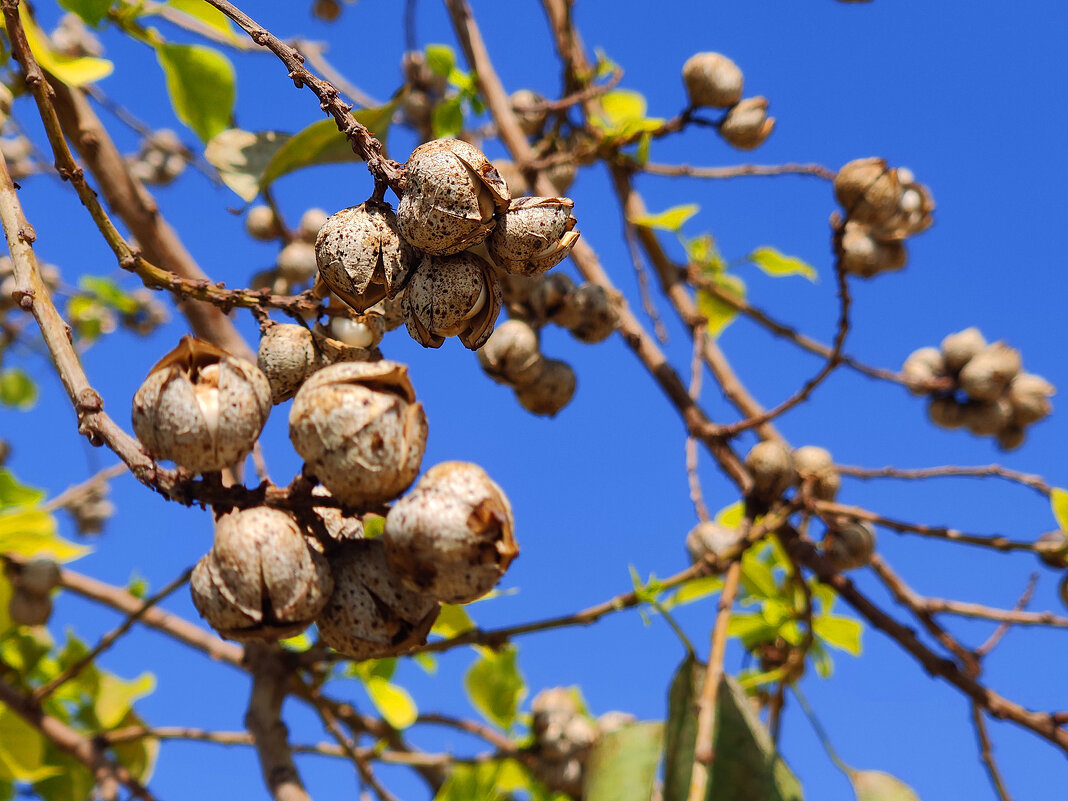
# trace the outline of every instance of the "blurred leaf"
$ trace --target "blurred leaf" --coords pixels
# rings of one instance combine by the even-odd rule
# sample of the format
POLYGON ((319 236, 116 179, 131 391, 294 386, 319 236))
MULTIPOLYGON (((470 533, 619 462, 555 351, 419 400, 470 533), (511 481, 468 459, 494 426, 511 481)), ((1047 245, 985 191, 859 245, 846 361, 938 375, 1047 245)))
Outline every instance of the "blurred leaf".
MULTIPOLYGON (((727 326, 734 320, 738 313, 734 307, 708 292, 700 289, 697 294, 698 308, 700 313, 707 318, 708 333, 714 338, 718 337, 727 326)), ((712 279, 719 288, 744 300, 746 292, 745 284, 736 276, 725 273, 714 274, 712 279)))
POLYGON ((720 591, 723 585, 723 580, 720 576, 710 575, 689 580, 682 584, 676 591, 671 599, 672 605, 681 605, 698 600, 720 591))
POLYGON ((690 261, 699 266, 705 275, 711 275, 722 273, 726 270, 726 263, 718 251, 714 239, 711 234, 706 233, 686 242, 687 253, 690 261))
POLYGON ((771 567, 760 559, 756 551, 750 547, 742 556, 742 583, 749 594, 764 598, 780 598, 780 591, 776 583, 771 567))
POLYGON ((149 583, 147 579, 135 570, 126 584, 126 591, 139 599, 143 599, 147 596, 149 588, 149 583))
POLYGON ((863 627, 859 620, 847 617, 823 614, 813 618, 813 632, 827 644, 856 656, 860 655, 862 648, 861 640, 863 627))
POLYGON ((1056 487, 1051 490, 1050 498, 1053 514, 1058 524, 1059 528, 1063 531, 1068 531, 1068 490, 1056 487))
POLYGON ((738 501, 721 509, 714 517, 714 522, 728 528, 737 528, 741 523, 744 518, 745 508, 743 501, 738 501))
POLYGON ((90 797, 95 783, 93 776, 81 762, 49 745, 46 752, 46 762, 50 765, 59 768, 60 772, 52 777, 34 783, 33 790, 43 801, 84 801, 90 797))
POLYGON ((217 9, 202 0, 168 0, 167 5, 176 10, 205 24, 223 34, 233 41, 238 41, 239 38, 226 15, 217 9))
POLYGON ((441 605, 441 611, 430 632, 445 639, 449 639, 453 637, 475 628, 474 623, 464 607, 447 603, 441 605))
MULTIPOLYGON (((160 744, 158 739, 147 737, 114 745, 110 748, 120 763, 136 778, 143 784, 147 783, 151 778, 158 756, 160 744)), ((131 710, 119 723, 116 728, 136 727, 147 726, 146 722, 131 710)))
POLYGON ((188 126, 206 143, 215 136, 228 128, 231 122, 236 95, 234 68, 228 58, 213 48, 201 45, 193 45, 160 43, 156 46, 157 58, 165 74, 167 88, 176 116, 188 126))
POLYGON ((443 44, 429 44, 425 48, 427 66, 436 74, 443 77, 448 77, 455 67, 456 63, 456 58, 453 50, 450 46, 443 44))
POLYGON ((135 313, 139 308, 139 304, 112 279, 100 276, 84 275, 79 280, 78 285, 84 291, 91 294, 99 301, 105 305, 119 312, 127 314, 135 313))
POLYGON ((313 644, 313 640, 306 630, 294 636, 280 640, 279 644, 288 651, 300 653, 306 652, 313 644))
POLYGON ((817 640, 812 643, 808 655, 812 662, 819 677, 825 679, 830 677, 833 672, 833 660, 825 647, 817 640))
POLYGON ((652 137, 650 132, 644 132, 639 139, 638 147, 635 153, 635 159, 638 164, 643 166, 647 163, 649 159, 652 137))
POLYGON ((907 785, 890 774, 879 771, 864 771, 848 770, 847 774, 853 786, 858 801, 920 801, 919 796, 907 785))
POLYGON ((700 666, 692 653, 688 653, 674 675, 668 691, 668 717, 665 725, 664 778, 663 795, 664 801, 684 801, 688 795, 694 758, 697 727, 697 716, 694 712, 697 696, 696 671, 700 666))
POLYGON ((74 544, 55 535, 56 527, 54 518, 49 514, 38 509, 21 509, 0 514, 0 553, 12 552, 27 556, 50 554, 59 561, 71 561, 85 555, 90 552, 90 548, 74 544))
POLYGON ((362 520, 365 539, 373 539, 382 535, 384 531, 385 519, 382 515, 366 514, 362 520))
POLYGON ((644 118, 647 108, 647 103, 644 96, 636 91, 624 89, 615 89, 601 96, 599 104, 605 120, 613 127, 617 126, 627 121, 644 118))
POLYGON ((21 484, 7 468, 0 468, 0 511, 15 506, 32 506, 44 499, 46 493, 42 490, 21 484))
POLYGON ((696 204, 687 204, 674 207, 657 214, 647 214, 631 219, 630 222, 636 225, 671 232, 677 232, 685 222, 698 213, 700 207, 696 204))
POLYGON ((476 709, 488 720, 505 730, 509 729, 514 722, 520 701, 526 694, 525 682, 517 668, 517 650, 512 644, 497 651, 479 647, 481 657, 467 671, 464 682, 469 699, 476 709))
POLYGON ((0 372, 0 404, 24 410, 31 408, 37 400, 37 386, 25 371, 19 368, 8 368, 0 372))
POLYGON ((93 709, 100 726, 105 729, 114 728, 131 710, 133 703, 138 699, 151 693, 155 687, 155 677, 147 672, 135 679, 124 680, 113 674, 101 671, 99 677, 99 683, 93 709))
POLYGON ((816 271, 811 265, 795 257, 787 256, 772 247, 762 247, 753 251, 748 258, 768 275, 777 276, 801 275, 814 282, 817 276, 816 271))
POLYGON ((7 577, 0 573, 0 636, 12 628, 12 623, 9 613, 9 605, 13 589, 11 584, 7 577))
POLYGON ((747 674, 739 677, 739 685, 746 691, 759 686, 780 681, 785 677, 785 666, 771 670, 747 674))
POLYGON ((374 677, 389 681, 396 672, 397 660, 394 656, 380 659, 371 659, 350 663, 350 674, 359 678, 364 682, 374 677))
POLYGON ((744 646, 749 649, 758 644, 774 640, 778 635, 778 626, 770 625, 761 613, 738 612, 731 615, 728 621, 727 630, 728 636, 738 637, 744 646))
POLYGON ((434 107, 432 114, 432 133, 437 138, 454 137, 462 131, 464 122, 461 96, 454 96, 443 100, 434 107))
POLYGON ((426 653, 417 653, 411 656, 415 663, 428 675, 435 675, 438 667, 437 661, 433 654, 426 653))
POLYGON ((48 38, 40 29, 30 15, 24 3, 19 5, 19 13, 30 49, 42 68, 49 72, 63 83, 75 87, 95 82, 111 74, 114 66, 110 60, 86 56, 80 57, 66 55, 54 50, 48 38))
POLYGON ((418 716, 418 710, 410 694, 403 688, 379 677, 371 677, 364 682, 365 687, 375 707, 385 720, 395 729, 404 729, 413 724, 418 716))
POLYGON ((10 708, 0 706, 0 778, 24 782, 33 782, 58 774, 58 768, 44 766, 45 743, 43 735, 36 728, 25 722, 10 708))
POLYGON ((90 26, 96 27, 106 15, 114 0, 59 0, 59 5, 66 10, 74 13, 90 26))
POLYGON ((602 735, 591 752, 586 763, 582 800, 587 801, 649 801, 652 796, 664 733, 664 724, 657 722, 640 722, 629 724, 615 731, 602 735))
POLYGON ((253 132, 232 128, 223 131, 212 138, 207 144, 204 154, 205 158, 218 172, 223 182, 247 203, 253 201, 260 192, 260 179, 273 157, 289 138, 289 134, 271 131, 253 132))

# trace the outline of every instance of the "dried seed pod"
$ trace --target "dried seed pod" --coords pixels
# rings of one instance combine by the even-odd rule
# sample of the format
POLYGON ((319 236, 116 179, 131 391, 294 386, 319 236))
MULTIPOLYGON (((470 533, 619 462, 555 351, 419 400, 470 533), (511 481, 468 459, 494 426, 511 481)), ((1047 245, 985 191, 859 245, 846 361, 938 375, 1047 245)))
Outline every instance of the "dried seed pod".
POLYGON ((322 227, 328 220, 330 216, 326 211, 320 208, 313 207, 305 211, 301 217, 296 231, 296 235, 300 240, 313 245, 316 243, 318 234, 322 227))
POLYGON ((311 330, 319 357, 319 367, 342 362, 352 362, 375 361, 381 358, 381 354, 374 346, 366 347, 351 343, 378 342, 384 332, 382 320, 376 315, 364 314, 357 320, 351 320, 346 317, 333 317, 325 327, 319 323, 311 330), (334 320, 346 321, 334 326, 334 320))
POLYGON ((953 374, 959 373, 967 362, 987 346, 986 340, 977 327, 970 327, 961 331, 947 335, 941 342, 941 351, 947 371, 953 374))
POLYGON ((890 219, 898 211, 902 191, 896 171, 889 168, 885 160, 873 157, 851 161, 841 168, 834 180, 834 188, 838 201, 845 210, 848 218, 859 222, 877 225, 890 219))
POLYGON ((531 384, 516 388, 516 397, 522 407, 536 415, 553 417, 563 409, 570 402, 576 390, 577 380, 573 369, 565 362, 553 359, 545 359, 542 370, 537 381, 531 384))
POLYGON ((547 114, 546 110, 536 110, 532 107, 544 103, 544 98, 535 92, 528 89, 521 89, 514 92, 509 96, 509 100, 521 128, 526 135, 532 137, 540 134, 545 122, 547 114))
POLYGON ((719 133, 733 147, 744 150, 752 150, 764 143, 774 127, 775 119, 767 116, 768 102, 766 98, 758 96, 744 99, 732 107, 720 126, 719 133))
POLYGON ((499 216, 496 226, 486 241, 489 253, 498 266, 508 272, 526 275, 540 275, 555 266, 567 256, 579 237, 579 232, 573 230, 577 220, 570 214, 574 202, 567 198, 524 197, 511 201, 508 210, 499 216))
POLYGON ((277 268, 280 275, 292 284, 301 284, 311 280, 316 274, 317 269, 315 249, 312 245, 304 241, 297 240, 290 243, 281 250, 277 258, 277 268))
POLYGON ((359 313, 385 298, 395 296, 406 277, 416 263, 416 257, 410 246, 399 235, 396 217, 388 205, 367 202, 358 206, 347 208, 331 216, 319 229, 315 249, 320 276, 335 294, 359 313))
POLYGON ((132 422, 136 435, 149 454, 158 459, 168 459, 193 472, 217 471, 240 462, 251 450, 270 412, 272 395, 270 381, 256 366, 206 342, 186 335, 179 345, 155 365, 133 398, 132 422))
POLYGON ((306 378, 320 366, 321 358, 315 347, 314 337, 309 329, 297 324, 277 324, 268 328, 261 337, 257 355, 257 364, 269 381, 274 405, 292 398, 306 378))
POLYGON ((440 347, 446 337, 455 336, 469 349, 478 349, 489 339, 502 304, 501 288, 492 267, 486 260, 470 251, 448 256, 427 256, 415 271, 404 294, 405 321, 409 335, 425 347, 440 347))
POLYGON ((494 226, 496 212, 507 210, 510 197, 508 187, 484 154, 477 148, 463 141, 452 139, 437 139, 419 146, 411 155, 406 165, 408 180, 407 189, 397 211, 397 223, 400 234, 415 247, 430 254, 443 255, 457 253, 484 241, 494 226))
POLYGON ((513 386, 522 386, 530 384, 538 379, 544 367, 544 359, 540 351, 537 334, 527 323, 519 320, 508 320, 497 328, 486 343, 478 352, 478 359, 485 373, 496 382, 513 386))
POLYGON ((905 361, 902 368, 902 376, 907 385, 910 392, 915 395, 922 395, 930 392, 930 385, 945 374, 946 367, 942 354, 938 349, 931 347, 923 347, 910 354, 905 361))
POLYGON ((1006 398, 998 398, 992 401, 972 401, 964 405, 962 416, 962 422, 964 427, 977 436, 994 436, 1009 426, 1012 421, 1012 407, 1006 398))
POLYGON ((312 11, 315 17, 325 22, 333 22, 337 20, 341 14, 342 8, 338 0, 316 0, 313 4, 312 11))
POLYGON ((192 599, 198 611, 222 636, 236 640, 257 639, 274 640, 295 635, 311 623, 323 608, 333 588, 333 582, 325 558, 310 547, 295 520, 283 511, 267 507, 231 511, 219 517, 216 523, 214 544, 210 552, 198 562, 191 579, 192 599))
POLYGON ((1063 569, 1068 568, 1068 534, 1062 530, 1055 530, 1043 534, 1036 540, 1035 549, 1040 560, 1046 565, 1055 569, 1063 569))
POLYGON ((942 397, 932 397, 927 408, 929 418, 936 426, 948 430, 953 430, 964 426, 964 404, 959 403, 952 395, 942 397))
POLYGON ((744 78, 742 72, 732 60, 725 56, 714 52, 702 52, 691 56, 684 64, 682 74, 691 106, 727 108, 739 102, 743 89, 744 78))
POLYGON ((530 308, 535 319, 539 324, 555 318, 563 310, 566 300, 576 289, 575 284, 567 274, 557 272, 543 276, 530 288, 529 301, 530 308))
POLYGON ((403 297, 399 294, 393 298, 386 298, 380 301, 366 311, 369 314, 374 314, 381 317, 386 332, 392 331, 404 325, 404 318, 403 297))
POLYGON ((412 50, 404 53, 401 62, 402 72, 407 82, 416 87, 425 90, 433 95, 441 95, 447 87, 447 77, 434 71, 428 63, 424 52, 412 50))
POLYGON ((316 622, 323 641, 337 651, 357 660, 399 655, 424 642, 440 610, 439 604, 429 595, 406 588, 400 577, 387 562, 383 539, 355 540, 345 543, 330 556, 330 565, 334 580, 334 591, 316 622))
POLYGON ((778 440, 765 440, 754 445, 745 458, 745 465, 753 480, 753 490, 756 495, 767 500, 774 500, 781 496, 785 490, 795 483, 797 477, 789 448, 778 440))
POLYGON ((803 446, 793 451, 792 459, 799 481, 803 482, 811 480, 811 492, 815 498, 827 501, 833 501, 841 485, 841 478, 835 467, 831 454, 826 449, 816 446, 803 446))
POLYGON ((1014 424, 1011 424, 998 432, 996 436, 998 447, 1004 451, 1009 451, 1017 449, 1022 445, 1026 438, 1026 431, 1022 426, 1018 426, 1014 424))
POLYGON ((1021 358, 1018 351, 999 341, 987 346, 973 356, 961 370, 958 378, 960 387, 973 401, 992 401, 1000 396, 1019 372, 1021 368, 1021 358))
POLYGON ((405 121, 421 134, 431 131, 435 101, 426 91, 418 88, 409 88, 404 97, 402 107, 405 121))
POLYGON ((1014 377, 1009 387, 1007 396, 1013 410, 1013 422, 1020 426, 1034 423, 1049 415, 1053 409, 1049 399, 1055 392, 1055 388, 1041 376, 1027 373, 1020 373, 1014 377))
POLYGON ((531 703, 532 718, 531 731, 535 740, 535 748, 540 758, 555 761, 566 759, 579 755, 593 745, 597 738, 597 727, 587 714, 576 687, 556 687, 543 690, 536 695, 531 703))
POLYGON ((595 344, 605 340, 614 332, 618 324, 618 315, 615 307, 602 286, 587 283, 565 296, 562 308, 551 318, 553 322, 568 329, 577 340, 590 344, 595 344))
POLYGON ((428 470, 411 492, 394 504, 387 515, 383 537, 390 566, 401 576, 406 585, 446 603, 467 603, 483 596, 495 587, 519 551, 514 536, 514 523, 509 502, 502 489, 477 465, 463 462, 444 462, 428 470))
POLYGON ((386 360, 375 362, 345 362, 323 368, 308 379, 296 395, 289 417, 290 437, 296 450, 307 461, 306 469, 345 504, 355 506, 379 504, 395 498, 409 486, 418 473, 426 442, 427 424, 422 405, 417 402, 405 366, 386 360))
POLYGON ((867 225, 847 220, 841 242, 841 250, 840 265, 844 272, 863 278, 870 278, 880 273, 897 271, 903 268, 907 261, 907 252, 903 244, 897 241, 883 241, 874 237, 867 225))
POLYGON ((251 207, 246 215, 245 224, 247 233, 255 239, 263 241, 270 241, 281 237, 282 233, 276 217, 272 209, 265 205, 251 207))
POLYGON ((549 166, 543 173, 558 195, 562 196, 566 194, 573 184, 577 176, 577 167, 573 161, 568 160, 555 163, 549 166))
POLYGON ((720 557, 740 542, 741 538, 738 530, 726 527, 712 521, 701 521, 686 536, 685 546, 692 563, 702 562, 706 557, 720 557))
POLYGON ((15 587, 28 595, 38 597, 48 597, 52 591, 60 584, 60 567, 54 559, 43 557, 38 557, 27 561, 18 570, 12 580, 15 587))
POLYGON ((1061 601, 1064 606, 1068 607, 1068 573, 1062 579, 1058 587, 1058 593, 1061 601))
POLYGON ((356 320, 346 316, 336 316, 331 319, 329 327, 331 337, 353 348, 367 349, 375 347, 380 343, 385 331, 384 320, 378 315, 363 315, 363 319, 356 320))
MULTIPOLYGON (((322 522, 327 539, 335 544, 346 541, 364 538, 364 529, 362 520, 358 517, 345 515, 340 509, 332 506, 317 506, 312 509, 322 522)), ((331 494, 325 487, 318 485, 313 488, 312 495, 325 498, 332 498, 331 494)))
POLYGON ((876 539, 874 529, 864 521, 846 521, 832 528, 828 528, 821 546, 824 556, 836 570, 842 571, 854 569, 868 565, 875 550, 876 539))
POLYGON ((52 601, 47 595, 41 596, 32 595, 23 591, 16 589, 9 600, 8 613, 12 622, 18 625, 33 626, 45 625, 49 620, 52 610, 52 601))

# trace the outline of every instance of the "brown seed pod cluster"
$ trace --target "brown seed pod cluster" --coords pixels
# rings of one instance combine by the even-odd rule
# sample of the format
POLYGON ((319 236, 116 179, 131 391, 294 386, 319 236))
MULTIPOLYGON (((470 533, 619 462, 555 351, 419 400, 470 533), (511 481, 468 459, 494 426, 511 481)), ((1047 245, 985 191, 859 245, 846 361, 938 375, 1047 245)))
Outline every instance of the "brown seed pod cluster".
POLYGON ((876 540, 874 530, 871 525, 863 521, 843 520, 828 527, 820 546, 823 555, 833 568, 840 571, 857 569, 868 564, 875 550, 876 540))
POLYGON ((940 348, 926 347, 916 350, 906 359, 902 369, 902 377, 914 395, 929 395, 928 416, 935 425, 947 429, 964 428, 978 436, 994 436, 1002 450, 1013 450, 1023 443, 1027 427, 1045 418, 1053 411, 1050 399, 1056 389, 1043 377, 1022 371, 1022 361, 1019 351, 1001 342, 988 343, 978 328, 972 327, 946 336, 940 348))
POLYGON ((189 154, 174 131, 169 129, 160 129, 145 138, 136 154, 127 156, 126 160, 131 174, 143 183, 153 185, 168 185, 178 178, 184 171, 188 162, 189 154))
POLYGON ((841 477, 829 452, 821 447, 809 445, 792 450, 782 443, 771 439, 756 444, 745 457, 745 465, 753 480, 753 496, 767 502, 778 499, 791 487, 803 488, 813 499, 833 502, 841 485, 841 477))
POLYGON ((839 244, 839 264, 846 273, 866 278, 882 273, 901 270, 907 261, 906 239, 923 231, 931 225, 934 202, 928 189, 916 181, 911 171, 906 168, 892 168, 881 158, 871 157, 853 160, 840 169, 833 182, 836 198, 845 211, 845 221, 839 244))
POLYGON ((405 122, 415 129, 421 140, 431 139, 434 108, 443 100, 448 89, 447 78, 431 69, 425 54, 420 51, 409 51, 403 55, 401 67, 406 83, 402 104, 402 110, 405 122))
POLYGON ((728 109, 719 126, 719 133, 728 144, 741 150, 751 150, 762 145, 773 129, 775 120, 767 115, 768 101, 763 97, 743 98, 744 76, 739 67, 728 57, 716 52, 701 52, 690 57, 683 66, 682 75, 691 107, 696 108, 706 107, 728 109))
POLYGON ((293 293, 296 288, 306 286, 317 276, 316 239, 320 230, 327 221, 329 215, 322 209, 313 207, 303 213, 294 232, 287 232, 271 208, 265 205, 250 207, 245 219, 246 232, 253 238, 262 241, 281 241, 283 245, 276 258, 275 266, 254 275, 252 281, 252 289, 266 289, 275 294, 285 295, 293 293))
POLYGON ((531 732, 534 741, 528 748, 531 758, 532 772, 550 791, 563 793, 573 798, 581 798, 584 765, 600 733, 598 723, 586 711, 576 688, 557 687, 543 690, 534 697, 531 704, 532 713, 531 732))
POLYGON ((38 557, 19 565, 10 562, 7 567, 7 573, 13 587, 13 592, 9 602, 8 612, 12 621, 18 625, 35 626, 47 624, 52 611, 51 593, 60 583, 60 569, 58 564, 50 558, 38 557))
POLYGON ((18 135, 17 136, 0 138, 0 152, 4 157, 13 180, 20 181, 40 171, 41 167, 35 157, 33 144, 26 136, 18 135))

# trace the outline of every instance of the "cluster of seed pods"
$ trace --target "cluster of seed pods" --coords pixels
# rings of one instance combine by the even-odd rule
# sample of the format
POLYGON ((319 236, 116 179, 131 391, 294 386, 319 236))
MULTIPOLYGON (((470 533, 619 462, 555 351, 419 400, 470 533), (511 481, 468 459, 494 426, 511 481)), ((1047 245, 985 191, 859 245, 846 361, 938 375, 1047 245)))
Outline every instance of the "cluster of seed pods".
POLYGON ((718 125, 720 136, 733 147, 744 150, 751 150, 760 146, 773 130, 775 119, 768 116, 768 100, 761 96, 743 98, 744 75, 739 67, 727 56, 713 52, 701 52, 690 57, 683 66, 682 75, 691 107, 696 108, 706 107, 727 109, 727 113, 718 125))

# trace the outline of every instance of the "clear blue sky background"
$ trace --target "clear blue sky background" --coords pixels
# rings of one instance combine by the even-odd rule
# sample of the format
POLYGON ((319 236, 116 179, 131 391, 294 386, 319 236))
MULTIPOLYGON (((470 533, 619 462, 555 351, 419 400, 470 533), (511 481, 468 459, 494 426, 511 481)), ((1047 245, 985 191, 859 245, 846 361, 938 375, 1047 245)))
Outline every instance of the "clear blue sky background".
MULTIPOLYGON (((1068 166, 1064 157, 1067 9, 1060 3, 872 2, 580 2, 575 15, 587 47, 601 47, 627 70, 622 85, 647 95, 651 114, 670 116, 686 105, 679 72, 688 55, 704 49, 727 53, 746 73, 746 93, 769 97, 778 128, 752 161, 818 161, 834 168, 857 156, 878 155, 911 168, 937 199, 936 226, 912 242, 906 271, 853 285, 854 323, 847 350, 872 364, 896 368, 909 352, 970 324, 1023 350, 1025 367, 1067 388, 1063 223, 1068 166)), ((407 363, 431 424, 425 466, 451 458, 477 461, 508 491, 515 509, 522 554, 502 585, 518 592, 471 609, 481 625, 496 625, 573 611, 629 589, 628 566, 665 576, 686 566, 683 537, 696 520, 687 493, 681 424, 672 408, 619 338, 587 347, 550 328, 543 350, 574 365, 580 385, 574 402, 554 421, 532 418, 453 340, 437 351, 422 350, 398 330, 383 343, 387 356, 407 363)), ((802 684, 844 759, 857 767, 886 770, 908 781, 924 800, 995 798, 978 758, 967 702, 927 675, 883 635, 868 631, 861 658, 838 655, 832 680, 806 676, 802 684)), ((651 210, 694 201, 702 206, 685 233, 712 232, 729 259, 766 244, 814 263, 821 280, 770 279, 742 267, 753 301, 824 341, 832 336, 835 312, 827 219, 835 207, 829 184, 808 177, 701 182, 647 177, 638 182, 651 210)), ((925 420, 924 403, 899 387, 840 371, 779 425, 793 444, 823 444, 844 464, 915 466, 1000 462, 1068 485, 1063 414, 1037 425, 1021 450, 1000 455, 989 440, 935 429, 925 420)), ((532 690, 579 683, 594 713, 620 708, 647 720, 664 716, 666 686, 683 650, 662 620, 645 627, 636 613, 622 613, 586 629, 529 636, 520 642, 521 666, 532 690)), ((118 512, 80 570, 121 585, 137 572, 159 588, 211 546, 209 514, 168 504, 126 476, 113 483, 118 512)), ((899 518, 1030 539, 1055 526, 1046 501, 1028 490, 994 481, 846 482, 839 498, 899 518)), ((240 729, 248 689, 245 675, 216 665, 154 633, 141 631, 106 654, 104 665, 126 677, 153 670, 159 689, 137 707, 154 724, 240 729)), ((1026 555, 1008 556, 879 531, 879 550, 920 593, 1011 607, 1034 569, 1042 573, 1032 608, 1057 609, 1056 574, 1026 555)), ((282 38, 300 34, 331 41, 330 59, 354 82, 380 99, 399 86, 403 3, 360 0, 331 28, 311 18, 305 2, 245 3, 248 11, 282 38)), ((42 383, 42 399, 31 413, 1 412, 0 431, 14 446, 13 468, 22 479, 55 493, 115 460, 77 437, 73 413, 44 360, 30 356, 20 362, 42 383)), ((273 263, 274 247, 248 241, 232 194, 193 173, 158 194, 162 210, 211 277, 237 286, 273 263)), ((507 89, 528 87, 553 97, 559 83, 551 41, 538 2, 476 2, 473 6, 507 89)), ((68 189, 43 177, 27 181, 22 193, 42 257, 61 266, 69 284, 81 273, 116 274, 113 258, 68 189)), ((152 785, 160 797, 266 798, 251 748, 166 744, 152 785)), ((986 663, 986 681, 1028 707, 1065 710, 1064 631, 1013 630, 986 663)), ((241 55, 237 116, 242 128, 296 130, 322 117, 313 95, 294 90, 282 67, 265 55, 241 55)), ((786 396, 820 363, 740 321, 721 338, 725 350, 755 395, 770 407, 786 396)), ((149 368, 184 332, 180 318, 145 341, 120 334, 87 352, 86 367, 116 418, 126 425, 130 398, 149 368)), ((571 193, 583 235, 636 306, 636 286, 606 174, 598 167, 582 173, 571 193)), ((1044 798, 1068 781, 1064 755, 1011 724, 991 723, 996 753, 1016 799, 1044 798)), ((101 86, 155 126, 176 126, 150 49, 105 37, 118 69, 101 86)), ((358 164, 312 170, 279 183, 280 204, 293 219, 311 205, 333 210, 362 201, 371 191, 366 170, 358 164)), ((844 801, 852 791, 825 756, 795 704, 787 706, 781 746, 812 800, 844 801)), ((409 663, 399 669, 423 710, 469 714, 461 683, 471 652, 444 657, 433 680, 409 663)), ((716 165, 746 161, 705 129, 655 144, 654 161, 716 165)), ((301 764, 310 791, 321 798, 354 796, 354 772, 342 761, 306 757, 301 764)), ((57 602, 54 632, 69 624, 90 641, 115 623, 116 616, 64 595, 57 602)), ((275 410, 263 437, 271 473, 282 483, 300 468, 286 437, 287 405, 275 410)), ((442 6, 423 1, 418 17, 419 42, 454 42, 442 6)), ((715 605, 709 602, 679 612, 685 628, 704 651, 715 605)), ((481 750, 452 732, 416 730, 411 739, 429 749, 481 750)), ((286 709, 295 742, 326 739, 306 709, 292 703, 286 709)), ((728 483, 703 461, 703 490, 712 509, 737 500, 728 483)), ((662 303, 671 335, 668 351, 680 371, 690 363, 687 340, 662 303)), ((731 411, 709 380, 703 400, 715 419, 730 420, 731 411)), ((952 621, 952 628, 974 646, 994 627, 952 621)), ((402 771, 382 769, 404 799, 422 797, 402 771)), ((863 572, 856 580, 887 608, 900 612, 863 572)), ((403 161, 414 142, 398 130, 390 154, 403 161)), ((21 101, 15 113, 43 143, 29 105, 21 101)), ((185 592, 165 607, 195 618, 185 592)), ((333 690, 365 706, 356 683, 333 690)), ((122 147, 135 151, 137 138, 115 125, 122 147)), ((737 670, 743 654, 732 646, 728 665, 737 670)), ((248 315, 237 316, 244 332, 255 332, 248 315)))

